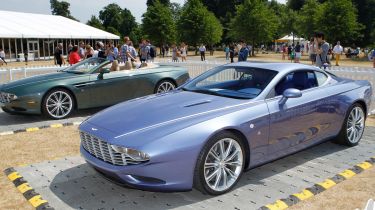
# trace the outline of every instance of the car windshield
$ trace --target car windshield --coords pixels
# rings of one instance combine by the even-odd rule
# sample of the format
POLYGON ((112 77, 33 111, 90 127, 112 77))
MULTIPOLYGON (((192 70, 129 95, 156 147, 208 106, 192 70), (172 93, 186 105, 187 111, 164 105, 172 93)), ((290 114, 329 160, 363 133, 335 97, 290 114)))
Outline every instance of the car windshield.
POLYGON ((106 62, 110 62, 108 60, 101 58, 90 58, 85 60, 84 60, 74 65, 63 70, 63 71, 71 73, 76 73, 83 74, 92 72, 92 71, 100 65, 106 62))
POLYGON ((199 92, 199 93, 208 94, 226 97, 242 99, 252 99, 258 96, 275 76, 277 75, 277 72, 271 70, 247 67, 220 66, 213 69, 203 74, 185 85, 182 89, 186 91, 199 92))

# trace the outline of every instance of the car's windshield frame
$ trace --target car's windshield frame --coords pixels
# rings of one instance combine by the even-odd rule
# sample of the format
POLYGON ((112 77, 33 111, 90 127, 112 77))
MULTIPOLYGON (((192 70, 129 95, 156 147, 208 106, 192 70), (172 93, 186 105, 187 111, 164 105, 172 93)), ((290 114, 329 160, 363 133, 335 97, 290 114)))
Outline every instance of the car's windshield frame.
MULTIPOLYGON (((240 99, 245 99, 247 100, 256 98, 263 93, 267 86, 269 85, 279 72, 273 70, 248 66, 234 66, 222 65, 224 66, 219 66, 212 69, 191 80, 180 88, 181 90, 186 91, 195 92, 204 94, 213 95, 231 98, 240 99), (197 87, 197 84, 207 79, 207 78, 214 77, 215 75, 228 70, 233 70, 239 73, 244 73, 237 78, 232 81, 241 80, 246 71, 250 73, 257 71, 267 71, 270 76, 267 80, 264 80, 264 86, 260 88, 258 93, 242 92, 238 90, 221 88, 217 89, 213 88, 201 88, 197 87)), ((233 80, 228 80, 224 80, 217 83, 219 85, 233 80)), ((255 87, 249 89, 256 89, 255 87)))
POLYGON ((110 63, 110 61, 103 58, 88 58, 73 65, 61 71, 71 73, 85 74, 88 74, 95 73, 97 69, 110 63), (93 67, 87 71, 81 71, 76 69, 78 66, 83 65, 87 63, 93 62, 94 61, 99 63, 99 64, 93 67))

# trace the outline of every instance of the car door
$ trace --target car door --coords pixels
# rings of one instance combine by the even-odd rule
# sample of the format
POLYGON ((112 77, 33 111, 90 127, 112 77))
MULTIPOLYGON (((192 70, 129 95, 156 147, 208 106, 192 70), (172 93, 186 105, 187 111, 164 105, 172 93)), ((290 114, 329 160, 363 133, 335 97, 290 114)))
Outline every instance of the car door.
POLYGON ((277 157, 291 152, 295 146, 313 141, 319 136, 319 126, 321 123, 318 117, 317 107, 319 100, 314 92, 317 91, 318 87, 317 81, 314 72, 310 70, 299 70, 290 73, 280 80, 266 101, 270 114, 270 126, 269 141, 268 154, 277 157), (284 104, 280 105, 279 102, 282 97, 282 93, 289 88, 295 88, 302 91, 302 96, 298 98, 289 98, 284 104))
POLYGON ((132 71, 116 71, 112 72, 103 74, 103 78, 99 76, 99 73, 95 73, 90 76, 90 90, 91 102, 93 107, 106 106, 112 105, 128 99, 132 98, 132 93, 136 87, 136 82, 133 77, 132 71))

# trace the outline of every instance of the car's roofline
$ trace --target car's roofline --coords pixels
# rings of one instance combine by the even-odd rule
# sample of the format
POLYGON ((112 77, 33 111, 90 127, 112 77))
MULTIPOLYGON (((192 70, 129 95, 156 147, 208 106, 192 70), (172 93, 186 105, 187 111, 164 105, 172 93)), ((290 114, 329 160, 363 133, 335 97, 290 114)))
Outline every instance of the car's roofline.
POLYGON ((224 66, 233 67, 243 67, 258 68, 271 70, 279 72, 286 72, 298 70, 322 70, 317 67, 309 65, 297 63, 279 63, 275 62, 271 63, 261 62, 236 62, 238 63, 233 63, 227 64, 224 66))

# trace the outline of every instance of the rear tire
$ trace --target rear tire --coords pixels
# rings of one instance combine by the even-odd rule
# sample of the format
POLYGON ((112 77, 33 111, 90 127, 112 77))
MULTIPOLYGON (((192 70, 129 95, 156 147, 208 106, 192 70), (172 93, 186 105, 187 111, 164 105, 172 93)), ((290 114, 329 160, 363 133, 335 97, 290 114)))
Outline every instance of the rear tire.
POLYGON ((335 139, 335 142, 344 145, 351 146, 355 146, 358 144, 362 137, 365 127, 365 113, 363 108, 360 104, 356 103, 350 107, 343 124, 339 134, 338 135, 335 139))
POLYGON ((246 155, 243 143, 239 137, 229 132, 223 132, 212 137, 203 148, 198 158, 194 173, 194 187, 203 193, 206 193, 212 195, 221 195, 231 190, 239 180, 243 172, 245 164, 245 159, 246 155))
POLYGON ((43 114, 48 117, 52 119, 62 119, 68 117, 73 111, 75 106, 75 102, 73 97, 71 93, 65 89, 61 88, 57 88, 50 91, 46 94, 43 100, 42 105, 43 114))
POLYGON ((158 83, 155 88, 154 92, 155 94, 160 93, 164 93, 175 89, 176 87, 175 83, 173 81, 166 79, 164 80, 163 80, 159 82, 158 83))

